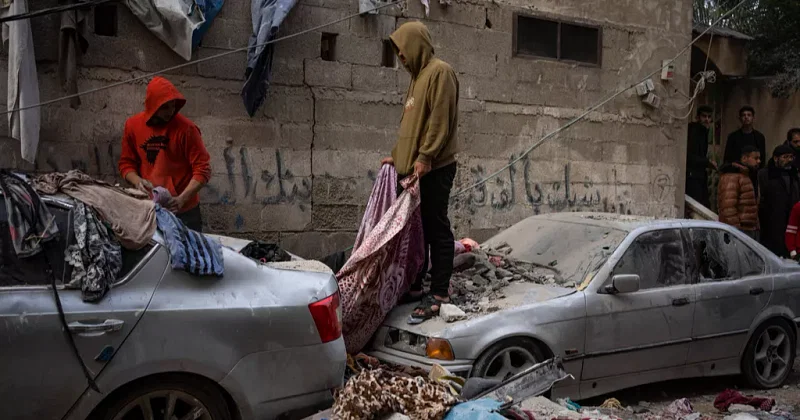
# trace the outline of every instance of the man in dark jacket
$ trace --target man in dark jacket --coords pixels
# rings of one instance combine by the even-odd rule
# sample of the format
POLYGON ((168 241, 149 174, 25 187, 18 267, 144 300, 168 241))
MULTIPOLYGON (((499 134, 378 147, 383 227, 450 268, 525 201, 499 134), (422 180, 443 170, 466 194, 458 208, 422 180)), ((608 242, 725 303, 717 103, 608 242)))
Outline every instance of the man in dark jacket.
MULTIPOLYGON (((740 109, 739 114, 741 124, 741 128, 728 136, 724 156, 724 163, 730 164, 739 161, 742 151, 745 146, 751 146, 757 149, 760 153, 762 157, 766 157, 766 143, 764 135, 758 131, 754 129, 755 111, 751 106, 745 106, 740 109)), ((761 167, 765 166, 762 163, 761 167)))
POLYGON ((794 157, 793 162, 793 166, 800 169, 800 128, 793 128, 788 131, 787 135, 787 139, 784 144, 790 147, 793 153, 794 157))
POLYGON ((791 148, 786 145, 777 146, 766 168, 759 170, 758 179, 760 194, 759 206, 760 234, 761 243, 777 255, 783 257, 789 257, 789 253, 786 248, 785 241, 785 233, 792 207, 800 200, 800 175, 797 168, 793 164, 794 154, 791 148))
POLYGON ((709 129, 712 123, 712 119, 713 109, 707 106, 700 106, 697 111, 697 121, 689 124, 687 144, 687 159, 686 194, 693 198, 705 207, 710 208, 707 169, 716 169, 716 164, 707 157, 708 151, 708 141, 709 129))

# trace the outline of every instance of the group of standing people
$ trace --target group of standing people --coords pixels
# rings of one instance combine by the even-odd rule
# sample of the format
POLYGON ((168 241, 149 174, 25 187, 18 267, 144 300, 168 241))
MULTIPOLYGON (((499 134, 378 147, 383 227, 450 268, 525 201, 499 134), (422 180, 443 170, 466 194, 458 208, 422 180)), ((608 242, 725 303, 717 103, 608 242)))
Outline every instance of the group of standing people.
POLYGON ((763 134, 754 128, 756 112, 754 108, 747 106, 741 108, 739 114, 741 128, 728 135, 722 164, 719 168, 714 161, 708 158, 709 131, 713 122, 713 111, 709 106, 698 107, 697 121, 690 123, 688 131, 686 193, 706 207, 710 207, 708 179, 708 170, 718 171, 720 175, 717 193, 719 221, 734 226, 779 256, 796 258, 797 254, 796 242, 797 226, 800 222, 800 128, 794 128, 788 131, 786 141, 774 149, 769 160, 766 154, 766 140, 763 134))

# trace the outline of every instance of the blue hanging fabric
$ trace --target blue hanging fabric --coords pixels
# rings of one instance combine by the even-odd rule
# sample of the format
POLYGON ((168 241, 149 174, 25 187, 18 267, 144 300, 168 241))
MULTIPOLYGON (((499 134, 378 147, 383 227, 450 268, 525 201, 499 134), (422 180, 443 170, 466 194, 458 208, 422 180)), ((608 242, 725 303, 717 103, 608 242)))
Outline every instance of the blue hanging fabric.
POLYGON ((210 28, 212 22, 218 14, 223 6, 225 0, 194 0, 205 18, 205 22, 200 26, 194 30, 192 40, 192 48, 196 49, 199 45, 202 39, 210 28))
POLYGON ((241 94, 248 114, 252 117, 265 100, 271 80, 271 73, 274 50, 274 44, 262 45, 275 38, 280 25, 297 2, 297 0, 252 0, 251 11, 253 30, 249 43, 250 49, 248 50, 247 67, 245 75, 247 79, 241 94))

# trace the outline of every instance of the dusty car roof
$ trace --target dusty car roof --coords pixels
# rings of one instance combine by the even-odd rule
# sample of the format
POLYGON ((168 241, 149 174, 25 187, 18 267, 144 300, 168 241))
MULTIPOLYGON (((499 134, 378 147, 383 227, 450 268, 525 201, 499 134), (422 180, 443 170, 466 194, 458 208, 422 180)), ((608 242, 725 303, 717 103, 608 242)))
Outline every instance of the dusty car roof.
POLYGON ((612 213, 580 212, 566 212, 564 213, 553 213, 534 216, 528 219, 549 220, 570 223, 586 224, 601 227, 605 227, 628 232, 632 231, 640 227, 661 223, 668 223, 675 220, 658 219, 647 216, 623 215, 612 213))

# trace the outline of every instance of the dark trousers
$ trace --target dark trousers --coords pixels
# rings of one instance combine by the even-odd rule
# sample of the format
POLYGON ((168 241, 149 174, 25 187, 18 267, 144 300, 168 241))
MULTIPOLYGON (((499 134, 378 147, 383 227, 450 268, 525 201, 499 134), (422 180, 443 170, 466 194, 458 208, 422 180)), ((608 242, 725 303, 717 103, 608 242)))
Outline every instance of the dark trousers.
POLYGON ((202 232, 202 215, 200 209, 199 205, 185 212, 176 214, 177 217, 183 222, 186 227, 190 229, 198 232, 202 232))
MULTIPOLYGON (((456 173, 457 164, 453 163, 447 166, 431 171, 420 179, 421 215, 423 227, 425 247, 425 260, 420 275, 414 285, 412 285, 412 290, 420 290, 422 281, 426 275, 430 257, 431 265, 431 281, 430 294, 446 298, 449 294, 450 279, 453 271, 454 245, 454 238, 448 216, 449 197, 456 173)), ((398 186, 398 194, 402 193, 402 187, 398 186)))

